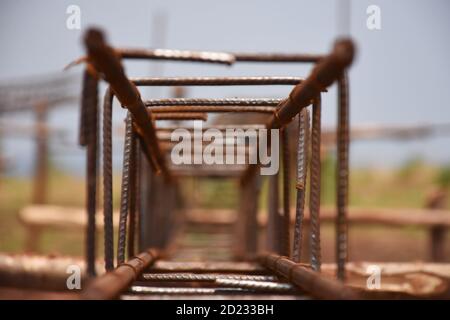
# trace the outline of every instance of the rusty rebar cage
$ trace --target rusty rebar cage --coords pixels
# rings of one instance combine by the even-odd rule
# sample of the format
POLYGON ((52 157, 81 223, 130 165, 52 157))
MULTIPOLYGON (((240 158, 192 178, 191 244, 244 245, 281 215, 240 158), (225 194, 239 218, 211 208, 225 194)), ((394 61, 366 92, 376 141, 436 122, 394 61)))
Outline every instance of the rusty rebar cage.
MULTIPOLYGON (((355 49, 351 39, 338 40, 329 55, 225 53, 199 52, 171 50, 114 49, 108 45, 99 29, 89 29, 85 37, 87 56, 75 61, 86 63, 83 84, 83 95, 81 108, 80 143, 87 148, 87 208, 88 219, 86 243, 86 258, 88 275, 95 276, 95 217, 99 175, 99 123, 98 82, 104 79, 109 85, 103 100, 103 183, 105 267, 119 276, 124 282, 114 288, 102 289, 108 281, 99 279, 87 292, 88 297, 98 290, 106 298, 116 297, 120 291, 132 283, 158 254, 153 253, 143 267, 124 268, 126 259, 142 261, 140 257, 133 258, 138 251, 143 252, 150 247, 163 251, 169 247, 176 228, 176 212, 180 205, 177 168, 167 163, 168 148, 163 147, 161 135, 167 128, 156 126, 156 120, 206 119, 206 114, 214 112, 254 112, 268 114, 269 120, 259 126, 268 129, 281 129, 282 185, 282 199, 278 195, 280 188, 278 174, 269 177, 269 222, 267 228, 267 249, 258 249, 256 221, 257 207, 261 177, 257 172, 258 164, 251 164, 237 171, 237 175, 240 179, 241 195, 237 226, 237 256, 247 260, 266 250, 295 264, 300 261, 306 185, 310 188, 309 210, 311 217, 311 249, 310 266, 314 271, 307 271, 314 279, 319 276, 321 265, 320 224, 320 200, 321 96, 331 84, 338 82, 337 173, 337 190, 336 245, 337 279, 344 280, 347 257, 347 209, 348 187, 349 111, 347 70, 353 60, 355 49), (268 62, 315 63, 314 68, 308 77, 232 77, 146 78, 127 78, 121 63, 120 59, 172 60, 233 65, 242 61, 260 63, 268 62), (180 98, 143 100, 138 87, 145 86, 246 86, 285 85, 294 87, 286 99, 253 99, 249 98, 219 99, 190 99, 180 98), (114 238, 112 214, 112 103, 115 96, 127 111, 122 178, 120 214, 116 264, 114 260, 114 238), (291 175, 290 171, 289 134, 285 127, 297 116, 299 123, 297 158, 297 197, 293 241, 290 235, 290 207, 289 190, 291 175), (309 170, 309 182, 306 174, 309 170)), ((354 294, 348 288, 338 294, 336 288, 344 285, 327 280, 323 286, 331 286, 338 297, 352 298, 354 294)), ((236 170, 227 171, 227 166, 213 166, 208 170, 222 172, 224 176, 236 176, 236 170)), ((192 165, 187 174, 193 176, 202 171, 192 165)), ((300 286, 310 294, 322 296, 307 286, 300 286)), ((284 273, 272 264, 269 268, 280 275, 284 273)), ((264 265, 269 259, 270 255, 261 260, 264 265)), ((269 146, 273 143, 268 135, 269 146)))

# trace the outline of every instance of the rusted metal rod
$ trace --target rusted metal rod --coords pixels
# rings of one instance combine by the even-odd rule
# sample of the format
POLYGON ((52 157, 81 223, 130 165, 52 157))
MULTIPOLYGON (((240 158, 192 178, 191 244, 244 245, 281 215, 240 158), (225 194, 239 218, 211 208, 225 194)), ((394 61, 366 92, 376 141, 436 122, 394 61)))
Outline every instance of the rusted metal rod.
POLYGON ((222 279, 218 278, 215 282, 217 284, 225 287, 240 288, 253 290, 261 292, 287 292, 292 291, 296 288, 294 286, 288 283, 279 282, 273 281, 262 281, 231 279, 222 279))
POLYGON ((283 189, 282 193, 283 195, 282 228, 282 233, 281 237, 283 254, 287 256, 290 254, 290 163, 289 140, 289 135, 285 127, 282 131, 282 146, 283 172, 283 189))
MULTIPOLYGON (((348 39, 343 39, 336 42, 332 52, 328 55, 319 60, 309 76, 300 84, 295 86, 288 98, 280 102, 277 110, 267 123, 267 129, 277 129, 281 128, 287 124, 304 108, 310 105, 320 92, 324 90, 340 77, 343 73, 351 64, 353 60, 355 52, 355 48, 353 42, 348 39)), ((250 165, 245 173, 242 177, 245 181, 252 171, 257 169, 259 165, 250 165)))
POLYGON ((207 121, 208 117, 209 116, 205 113, 197 113, 193 112, 181 113, 171 112, 173 113, 167 112, 163 113, 154 113, 152 117, 156 120, 196 120, 207 121))
POLYGON ((139 250, 138 245, 138 237, 140 226, 140 220, 141 216, 144 211, 142 207, 142 198, 141 200, 142 192, 142 174, 141 174, 143 170, 141 161, 142 157, 141 147, 139 143, 135 143, 135 149, 133 163, 134 169, 133 182, 131 190, 133 197, 130 203, 130 221, 128 229, 128 258, 132 257, 136 254, 136 250, 139 250))
POLYGON ((311 135, 311 142, 310 185, 310 194, 309 203, 311 223, 310 237, 311 255, 311 263, 313 270, 320 271, 321 265, 320 222, 320 207, 321 173, 320 144, 321 132, 321 98, 320 95, 314 99, 313 108, 311 135))
POLYGON ((125 254, 127 223, 129 211, 129 203, 131 195, 130 192, 130 176, 133 175, 132 161, 133 145, 135 141, 135 133, 132 126, 132 120, 129 112, 126 119, 126 127, 124 148, 123 165, 122 176, 121 197, 120 210, 119 231, 117 251, 117 263, 120 264, 125 261, 125 254))
POLYGON ((278 277, 269 275, 256 275, 234 274, 207 273, 200 274, 193 273, 182 272, 178 273, 144 273, 142 276, 143 279, 147 281, 175 281, 180 282, 193 281, 212 282, 218 279, 239 280, 264 281, 276 281, 278 277))
POLYGON ((105 269, 108 271, 114 269, 114 238, 113 215, 113 190, 112 157, 112 102, 113 98, 111 88, 108 88, 105 93, 103 108, 103 190, 104 234, 104 243, 105 269))
MULTIPOLYGON (((120 58, 129 59, 163 60, 168 61, 184 61, 193 62, 212 63, 230 65, 235 62, 234 56, 228 53, 199 51, 178 50, 160 49, 143 49, 121 48, 116 48, 113 53, 120 58)), ((83 56, 69 63, 64 69, 66 70, 73 66, 77 65, 88 60, 90 58, 83 56)))
POLYGON ((190 77, 156 78, 129 78, 136 86, 231 86, 264 85, 296 85, 302 82, 304 79, 297 77, 269 77, 264 76, 260 77, 190 77))
POLYGON ((147 107, 166 106, 266 106, 277 106, 283 101, 282 99, 264 98, 259 98, 255 99, 249 98, 234 98, 216 99, 194 98, 171 98, 169 99, 156 99, 148 100, 144 102, 147 107))
POLYGON ((139 176, 139 169, 138 164, 139 156, 138 152, 140 152, 136 137, 135 135, 132 141, 130 160, 130 176, 129 191, 130 195, 129 202, 129 220, 127 236, 127 250, 128 258, 135 256, 135 243, 137 223, 138 212, 137 212, 140 205, 138 201, 138 198, 140 191, 138 180, 139 176))
POLYGON ((142 49, 120 48, 115 51, 123 58, 134 59, 146 59, 159 60, 178 61, 201 62, 224 64, 229 65, 233 64, 235 60, 233 55, 228 53, 218 52, 199 51, 181 50, 159 49, 142 49))
POLYGON ((138 89, 126 77, 120 61, 112 48, 106 44, 103 35, 99 30, 93 29, 89 29, 86 34, 85 39, 85 43, 88 53, 88 60, 95 68, 99 72, 101 72, 119 100, 132 114, 134 125, 143 145, 143 149, 151 165, 157 172, 162 171, 167 178, 169 174, 166 166, 165 161, 161 154, 156 136, 153 122, 148 120, 147 111, 144 104, 141 99, 138 89))
POLYGON ((214 288, 205 288, 173 287, 158 287, 136 286, 132 286, 130 289, 131 292, 135 294, 140 294, 171 295, 212 295, 229 294, 248 293, 252 293, 256 291, 251 289, 237 288, 220 287, 214 288))
POLYGON ((155 260, 159 258, 159 252, 153 249, 150 249, 122 264, 112 271, 106 273, 89 283, 85 290, 81 294, 81 299, 106 300, 115 299, 131 285, 145 269, 151 265, 155 260))
POLYGON ((268 123, 268 128, 280 128, 291 121, 295 115, 299 113, 301 109, 311 104, 314 98, 323 90, 329 86, 340 77, 346 68, 352 63, 355 50, 352 40, 345 39, 337 41, 332 52, 317 63, 312 72, 302 83, 294 87, 289 96, 279 107, 277 112, 268 123))
POLYGON ((288 259, 288 258, 273 254, 265 254, 260 257, 260 261, 263 265, 276 273, 276 274, 285 278, 289 281, 313 296, 314 298, 325 299, 354 300, 362 298, 357 291, 349 287, 338 281, 322 276, 318 273, 308 269, 307 268, 288 259))
POLYGON ((294 54, 272 53, 231 53, 235 58, 235 62, 271 62, 294 63, 313 63, 317 62, 325 56, 318 54, 294 54))
POLYGON ((336 183, 337 187, 336 204, 337 208, 336 223, 336 249, 337 271, 337 278, 341 280, 345 279, 345 264, 347 260, 348 236, 348 221, 347 217, 348 193, 349 165, 349 123, 348 80, 347 75, 345 71, 338 81, 338 113, 337 136, 337 170, 336 183))
POLYGON ((87 148, 86 171, 87 180, 86 187, 86 210, 87 214, 86 237, 86 252, 87 274, 94 277, 96 273, 95 267, 96 249, 95 231, 96 227, 97 193, 98 165, 98 80, 91 70, 87 68, 84 73, 83 83, 82 102, 81 108, 83 117, 80 140, 87 148))
POLYGON ((197 112, 220 113, 238 112, 245 113, 243 112, 262 113, 268 113, 273 114, 275 110, 275 107, 255 106, 233 106, 235 105, 227 106, 214 106, 202 105, 196 106, 184 105, 182 106, 159 106, 149 108, 150 111, 156 115, 156 113, 163 113, 186 112, 197 112))
POLYGON ((297 181, 296 185, 297 195, 295 217, 294 234, 292 258, 294 262, 300 262, 302 249, 303 227, 304 214, 305 208, 306 186, 308 166, 309 150, 309 111, 305 108, 299 114, 298 136, 297 155, 297 181))

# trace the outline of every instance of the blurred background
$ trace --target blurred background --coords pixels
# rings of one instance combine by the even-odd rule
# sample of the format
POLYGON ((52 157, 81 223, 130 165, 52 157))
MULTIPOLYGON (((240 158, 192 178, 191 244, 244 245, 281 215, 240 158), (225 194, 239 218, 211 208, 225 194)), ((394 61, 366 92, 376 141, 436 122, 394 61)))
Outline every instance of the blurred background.
MULTIPOLYGON (((351 121, 352 129, 350 195, 350 205, 360 207, 411 209, 435 206, 446 210, 450 179, 450 89, 450 62, 449 58, 450 2, 442 0, 353 1, 349 0, 295 1, 127 1, 43 1, 3 0, 0 4, 0 108, 0 251, 50 253, 81 255, 84 249, 82 230, 31 225, 25 209, 31 204, 45 204, 82 208, 84 200, 85 151, 77 145, 78 113, 82 66, 63 71, 66 65, 84 54, 82 43, 83 31, 93 24, 105 30, 112 45, 122 47, 162 48, 238 52, 327 53, 338 36, 349 35, 357 42, 358 56, 350 71, 351 121), (367 9, 371 4, 380 8, 381 30, 369 30, 367 9), (70 15, 66 8, 75 4, 80 10, 80 29, 69 29, 66 24, 70 15)), ((430 260, 430 228, 404 225, 401 229, 382 226, 352 227, 350 234, 350 259, 355 260, 373 260, 396 261, 430 260)), ((243 64, 235 67, 169 62, 126 62, 127 76, 306 76, 310 71, 311 65, 275 64, 243 64)), ((196 206, 207 208, 235 208, 238 198, 232 181, 206 182, 198 185, 196 206)), ((285 97, 291 89, 275 86, 263 89, 255 88, 186 88, 183 93, 185 97, 285 97)), ((125 112, 116 104, 113 117, 117 134, 114 147, 115 187, 115 204, 117 208, 122 156, 121 133, 125 112)), ((334 204, 334 154, 330 152, 324 156, 322 202, 325 206, 334 204)), ((336 90, 334 86, 323 98, 323 130, 333 131, 336 123, 336 90)), ((174 95, 173 90, 143 89, 143 97, 169 97, 174 95)), ((327 225, 322 235, 327 243, 333 242, 333 228, 327 225)), ((325 261, 332 259, 333 245, 324 246, 325 261)), ((443 249, 450 258, 450 248, 446 240, 443 249)), ((263 191, 262 208, 266 204, 263 191)))

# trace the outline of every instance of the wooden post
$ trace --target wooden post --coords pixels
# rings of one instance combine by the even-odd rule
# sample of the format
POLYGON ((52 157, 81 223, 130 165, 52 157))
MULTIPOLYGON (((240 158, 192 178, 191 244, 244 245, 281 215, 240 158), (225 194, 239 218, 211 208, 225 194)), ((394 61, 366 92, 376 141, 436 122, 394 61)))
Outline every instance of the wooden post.
POLYGON ((48 173, 48 134, 46 124, 47 126, 47 117, 48 111, 46 102, 41 102, 36 105, 35 110, 36 121, 35 126, 36 151, 35 156, 33 189, 32 204, 45 204, 47 201, 48 173))
MULTIPOLYGON (((430 259, 434 262, 440 262, 444 261, 445 257, 445 238, 446 228, 443 226, 434 226, 429 229, 430 253, 430 259)), ((446 191, 442 189, 439 189, 430 194, 426 202, 426 208, 431 209, 441 209, 445 208, 447 197, 446 191)))
POLYGON ((240 180, 240 198, 239 209, 237 212, 237 216, 235 228, 235 235, 234 252, 236 259, 241 260, 248 258, 250 258, 255 255, 258 249, 258 224, 257 220, 258 204, 261 180, 261 177, 255 172, 246 180, 240 180))

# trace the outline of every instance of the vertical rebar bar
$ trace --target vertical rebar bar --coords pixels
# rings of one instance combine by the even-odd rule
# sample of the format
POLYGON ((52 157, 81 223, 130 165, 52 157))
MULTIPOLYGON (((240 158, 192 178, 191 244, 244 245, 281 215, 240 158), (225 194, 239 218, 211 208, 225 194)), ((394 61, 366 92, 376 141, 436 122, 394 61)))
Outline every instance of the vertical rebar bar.
POLYGON ((305 108, 299 113, 297 157, 297 181, 296 186, 297 192, 296 213, 294 231, 293 250, 292 257, 294 262, 300 262, 301 258, 303 229, 303 222, 305 205, 306 187, 309 152, 309 110, 305 108))
POLYGON ((124 146, 123 167, 122 175, 121 198, 120 212, 119 227, 118 248, 117 253, 118 264, 124 263, 125 259, 125 248, 126 244, 127 222, 129 208, 130 186, 130 160, 132 151, 133 133, 131 113, 127 113, 126 122, 126 126, 124 146))
POLYGON ((111 88, 108 88, 105 93, 103 108, 103 189, 104 223, 104 242, 105 268, 108 272, 114 268, 114 240, 113 217, 113 192, 112 161, 112 105, 113 97, 111 88))
POLYGON ((129 168, 130 172, 129 183, 129 216, 128 239, 128 257, 129 259, 134 256, 135 240, 136 214, 137 202, 136 203, 137 185, 137 142, 136 135, 132 134, 131 148, 130 155, 130 163, 129 168))
POLYGON ((95 214, 96 216, 97 194, 97 183, 98 151, 97 145, 98 143, 98 79, 87 69, 84 73, 82 99, 82 109, 84 113, 85 127, 83 130, 86 135, 84 136, 87 147, 87 162, 86 166, 87 174, 86 205, 88 220, 87 224, 86 245, 86 252, 87 274, 90 276, 96 276, 95 264, 96 250, 96 241, 95 237, 96 227, 95 214))
POLYGON ((289 256, 290 250, 290 162, 289 141, 288 128, 284 127, 282 131, 283 170, 283 218, 281 241, 282 241, 282 255, 289 256))
POLYGON ((338 81, 338 113, 337 136, 337 207, 336 230, 336 248, 337 270, 337 277, 341 280, 345 280, 345 264, 347 260, 347 235, 348 231, 347 214, 348 192, 349 160, 349 114, 348 91, 348 81, 347 74, 345 71, 338 81))
POLYGON ((311 262, 312 268, 316 271, 320 271, 321 265, 321 255, 320 232, 320 194, 321 172, 320 147, 321 145, 321 98, 320 95, 314 99, 312 120, 311 141, 311 161, 310 184, 310 197, 309 201, 310 213, 310 221, 311 229, 310 233, 311 247, 311 262))

